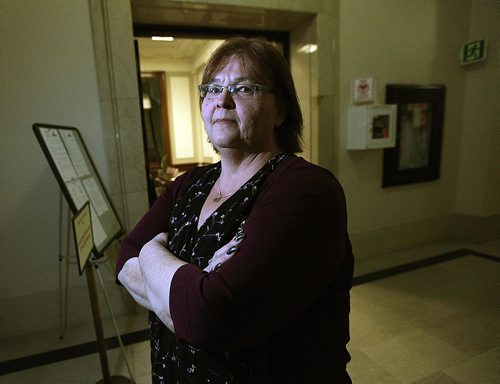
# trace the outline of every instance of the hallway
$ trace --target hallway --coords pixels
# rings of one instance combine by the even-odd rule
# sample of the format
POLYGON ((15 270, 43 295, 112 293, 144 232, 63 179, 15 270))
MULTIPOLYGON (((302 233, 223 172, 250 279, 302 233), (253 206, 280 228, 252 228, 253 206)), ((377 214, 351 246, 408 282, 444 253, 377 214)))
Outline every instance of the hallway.
MULTIPOLYGON (((351 341, 348 347, 352 357, 349 369, 354 384, 436 383, 443 384, 500 383, 500 328, 498 320, 500 316, 500 241, 477 245, 448 241, 358 262, 351 303, 351 341)), ((96 383, 101 375, 99 359, 95 352, 93 324, 89 323, 67 330, 64 340, 58 339, 58 330, 8 339, 0 341, 0 384, 32 383, 45 384, 65 383, 70 384, 96 383)), ((146 314, 117 319, 124 335, 127 355, 137 384, 150 383, 149 362, 149 347, 146 329, 146 314)), ((127 368, 114 339, 110 337, 108 356, 111 374, 128 376, 127 368)), ((113 335, 111 324, 105 324, 105 336, 113 335)))

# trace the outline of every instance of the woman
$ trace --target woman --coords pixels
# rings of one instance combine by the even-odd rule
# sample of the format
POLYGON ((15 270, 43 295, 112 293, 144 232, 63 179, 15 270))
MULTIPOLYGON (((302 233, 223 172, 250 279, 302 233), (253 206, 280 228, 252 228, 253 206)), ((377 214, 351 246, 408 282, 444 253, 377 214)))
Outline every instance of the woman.
POLYGON ((117 266, 118 278, 138 303, 151 310, 150 317, 153 383, 351 383, 345 367, 350 358, 345 347, 348 341, 349 292, 352 278, 353 259, 346 228, 346 207, 342 188, 331 173, 294 155, 299 152, 302 117, 291 75, 286 61, 271 44, 258 40, 238 38, 228 40, 216 50, 207 64, 199 90, 202 117, 209 139, 222 158, 216 165, 196 168, 175 180, 123 242, 117 266))

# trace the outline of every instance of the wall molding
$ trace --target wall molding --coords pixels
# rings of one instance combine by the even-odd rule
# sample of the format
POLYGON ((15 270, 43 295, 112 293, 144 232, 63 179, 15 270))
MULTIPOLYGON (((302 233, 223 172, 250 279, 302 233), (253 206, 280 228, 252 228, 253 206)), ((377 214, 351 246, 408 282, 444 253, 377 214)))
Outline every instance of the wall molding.
POLYGON ((500 237, 500 215, 483 217, 454 213, 452 214, 429 218, 412 222, 350 233, 355 259, 362 260, 386 254, 450 239, 456 240, 467 243, 482 243, 492 241, 500 237))

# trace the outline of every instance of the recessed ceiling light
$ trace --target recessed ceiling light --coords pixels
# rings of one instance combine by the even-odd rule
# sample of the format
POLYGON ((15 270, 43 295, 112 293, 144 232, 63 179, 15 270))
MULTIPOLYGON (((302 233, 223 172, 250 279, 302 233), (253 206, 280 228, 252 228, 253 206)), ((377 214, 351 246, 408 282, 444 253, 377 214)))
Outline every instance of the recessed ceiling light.
POLYGON ((299 48, 297 52, 302 53, 308 53, 308 54, 316 52, 318 48, 318 45, 316 44, 307 44, 299 48))
POLYGON ((153 36, 150 38, 154 41, 174 41, 174 37, 168 36, 153 36))

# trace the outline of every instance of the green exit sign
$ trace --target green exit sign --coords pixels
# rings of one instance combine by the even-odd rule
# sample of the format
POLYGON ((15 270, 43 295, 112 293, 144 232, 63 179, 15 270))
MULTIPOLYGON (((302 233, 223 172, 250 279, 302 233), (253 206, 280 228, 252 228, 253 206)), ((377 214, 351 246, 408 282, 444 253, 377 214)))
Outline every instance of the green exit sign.
POLYGON ((463 65, 481 61, 486 59, 487 49, 487 44, 486 39, 481 39, 483 40, 478 40, 466 43, 463 47, 461 53, 461 62, 463 65))

